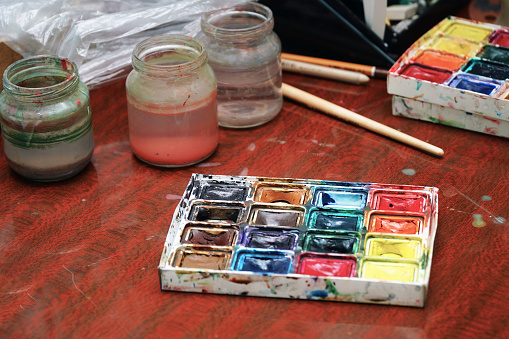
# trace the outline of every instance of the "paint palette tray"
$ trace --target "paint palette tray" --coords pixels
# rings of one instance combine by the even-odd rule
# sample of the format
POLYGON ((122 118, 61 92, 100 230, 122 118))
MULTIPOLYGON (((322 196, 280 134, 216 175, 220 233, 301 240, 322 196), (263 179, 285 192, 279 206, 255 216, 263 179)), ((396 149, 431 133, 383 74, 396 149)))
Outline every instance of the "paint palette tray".
POLYGON ((393 114, 452 126, 509 138, 509 28, 497 25, 484 23, 449 16, 431 29, 415 42, 398 60, 391 68, 388 75, 388 93, 393 95, 393 114))
POLYGON ((384 304, 423 307, 427 292, 438 213, 438 190, 432 187, 256 177, 193 174, 189 183, 175 211, 166 239, 159 266, 161 289, 192 292, 384 304))

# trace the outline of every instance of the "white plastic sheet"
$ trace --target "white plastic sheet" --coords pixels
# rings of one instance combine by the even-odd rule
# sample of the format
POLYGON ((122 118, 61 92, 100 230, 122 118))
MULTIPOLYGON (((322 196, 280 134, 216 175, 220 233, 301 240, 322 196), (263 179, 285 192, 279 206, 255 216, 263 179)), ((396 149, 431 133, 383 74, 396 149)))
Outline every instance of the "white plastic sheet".
POLYGON ((25 57, 51 54, 69 58, 77 64, 81 79, 91 89, 126 76, 130 70, 132 50, 137 43, 152 36, 174 33, 195 36, 200 30, 199 17, 204 12, 231 6, 246 1, 242 0, 110 0, 103 1, 92 0, 0 0, 0 38, 11 48, 25 57))

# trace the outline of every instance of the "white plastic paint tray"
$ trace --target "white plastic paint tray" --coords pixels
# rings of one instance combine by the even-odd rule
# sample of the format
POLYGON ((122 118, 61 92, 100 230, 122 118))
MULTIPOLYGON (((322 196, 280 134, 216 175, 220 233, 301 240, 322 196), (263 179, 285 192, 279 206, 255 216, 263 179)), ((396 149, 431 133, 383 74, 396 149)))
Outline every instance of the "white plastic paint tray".
POLYGON ((161 289, 167 290, 206 293, 368 303, 423 307, 426 299, 438 213, 438 190, 432 187, 256 177, 193 174, 189 183, 175 211, 164 246, 159 266, 161 289))
POLYGON ((452 17, 443 20, 414 43, 398 60, 391 68, 388 75, 388 93, 394 95, 393 106, 393 114, 452 126, 509 138, 509 89, 509 29, 502 26, 452 17))

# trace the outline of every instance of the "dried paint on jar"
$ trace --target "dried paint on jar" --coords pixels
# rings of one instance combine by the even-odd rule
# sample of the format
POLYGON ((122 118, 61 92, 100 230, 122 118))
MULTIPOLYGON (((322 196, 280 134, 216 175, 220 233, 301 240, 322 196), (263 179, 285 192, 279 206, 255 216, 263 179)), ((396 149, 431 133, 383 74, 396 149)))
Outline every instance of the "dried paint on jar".
POLYGON ((206 47, 209 58, 209 63, 216 74, 218 85, 218 103, 219 125, 224 127, 239 128, 246 128, 261 125, 273 119, 281 111, 283 100, 281 87, 282 83, 282 73, 280 57, 281 51, 281 42, 273 30, 274 22, 271 10, 266 6, 256 3, 246 3, 232 7, 209 12, 202 15, 201 22, 201 31, 197 38, 202 40, 206 47))
POLYGON ((8 163, 13 170, 26 178, 37 181, 58 181, 74 176, 86 166, 92 157, 94 146, 94 140, 88 87, 80 81, 76 65, 67 59, 56 56, 39 56, 23 59, 12 64, 5 70, 3 78, 3 90, 0 94, 0 111, 4 149, 8 163))
POLYGON ((217 90, 216 79, 213 71, 208 64, 205 48, 196 40, 182 35, 168 35, 148 39, 135 46, 132 58, 133 70, 126 80, 130 145, 133 152, 139 159, 153 165, 165 167, 180 167, 197 163, 209 157, 215 150, 218 143, 217 90))

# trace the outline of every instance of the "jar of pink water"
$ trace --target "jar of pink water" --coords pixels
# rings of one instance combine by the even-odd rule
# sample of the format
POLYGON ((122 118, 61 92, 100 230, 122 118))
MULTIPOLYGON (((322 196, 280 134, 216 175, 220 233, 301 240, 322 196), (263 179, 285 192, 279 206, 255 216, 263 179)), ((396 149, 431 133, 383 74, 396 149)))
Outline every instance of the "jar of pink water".
POLYGON ((214 72, 207 62, 207 54, 203 45, 191 37, 179 35, 157 36, 143 41, 133 49, 132 62, 133 68, 126 81, 130 146, 134 154, 141 160, 152 165, 166 167, 180 167, 195 164, 209 157, 215 150, 218 144, 217 84, 214 72))

